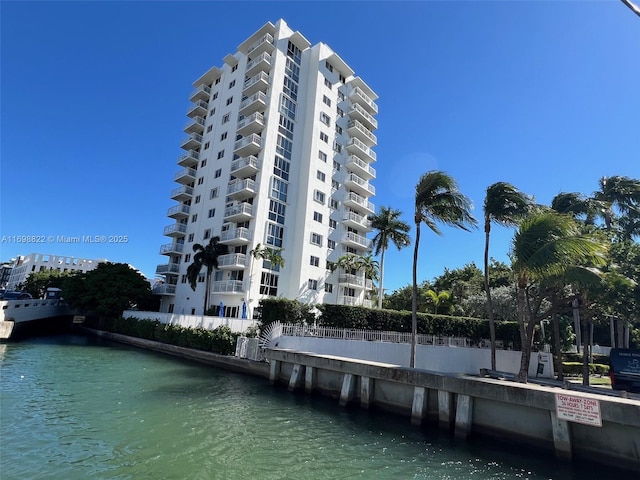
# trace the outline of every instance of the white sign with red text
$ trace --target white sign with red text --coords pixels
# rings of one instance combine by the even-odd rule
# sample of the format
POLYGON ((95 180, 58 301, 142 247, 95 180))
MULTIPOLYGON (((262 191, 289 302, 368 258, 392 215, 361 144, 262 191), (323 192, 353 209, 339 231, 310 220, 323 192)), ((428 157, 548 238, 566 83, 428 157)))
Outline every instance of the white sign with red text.
POLYGON ((558 393, 555 395, 556 413, 558 419, 600 427, 602 426, 602 421, 599 400, 558 393))

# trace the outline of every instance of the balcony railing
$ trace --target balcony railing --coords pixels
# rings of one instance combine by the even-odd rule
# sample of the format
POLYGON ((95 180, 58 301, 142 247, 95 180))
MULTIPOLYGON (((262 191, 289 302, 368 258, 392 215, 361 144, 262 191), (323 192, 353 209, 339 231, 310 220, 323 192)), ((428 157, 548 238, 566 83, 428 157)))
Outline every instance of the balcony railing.
POLYGON ((370 113, 375 114, 378 112, 378 108, 374 101, 365 93, 359 87, 355 87, 350 93, 350 97, 363 104, 363 105, 370 113))
POLYGON ((246 157, 240 158, 231 163, 230 170, 231 174, 239 178, 243 178, 255 174, 259 170, 260 166, 258 158, 255 156, 250 156, 246 157))
POLYGON ((264 47, 266 43, 267 44, 273 46, 274 41, 274 37, 270 34, 267 33, 251 45, 247 50, 247 55, 260 47, 264 47))
POLYGON ((181 144, 181 148, 187 149, 191 149, 197 147, 201 145, 203 138, 201 134, 195 133, 191 133, 191 134, 183 138, 181 144))
POLYGON ((244 267, 246 264, 246 254, 237 253, 233 254, 229 254, 218 257, 218 267, 221 268, 227 267, 240 266, 244 267))
POLYGON ((190 95, 190 101, 204 100, 208 100, 211 93, 211 88, 206 85, 200 85, 193 90, 190 95))
POLYGON ((196 116, 190 120, 186 123, 184 127, 184 131, 188 133, 197 132, 203 132, 205 127, 205 119, 199 116, 196 116))
POLYGON ((348 169, 354 170, 357 166, 357 170, 363 175, 366 176, 370 179, 376 177, 376 170, 372 167, 366 162, 355 155, 350 155, 347 160, 346 165, 348 169))
POLYGON ((353 147, 356 147, 356 151, 359 151, 363 153, 373 161, 377 160, 376 159, 376 153, 372 150, 363 142, 357 138, 351 137, 347 146, 348 151, 353 151, 353 147))
POLYGON ((232 195, 235 193, 245 190, 255 193, 255 181, 251 179, 243 179, 245 180, 236 181, 229 183, 227 193, 228 195, 232 195))
POLYGON ((360 120, 368 124, 371 129, 377 129, 378 123, 376 119, 370 114, 360 105, 356 103, 350 105, 348 112, 349 115, 354 118, 360 118, 360 120))
POLYGON ((155 285, 152 290, 152 294, 157 295, 175 295, 176 287, 176 285, 168 284, 158 284, 160 285, 155 285))
POLYGON ((269 82, 269 74, 265 72, 261 72, 256 75, 250 78, 246 79, 243 85, 243 95, 250 95, 254 94, 257 90, 262 90, 268 86, 269 82))
POLYGON ((183 218, 188 216, 190 212, 190 208, 188 205, 180 204, 169 208, 167 212, 167 216, 173 218, 183 218))
POLYGON ((353 286, 364 287, 365 283, 365 280, 363 276, 361 276, 350 274, 339 274, 339 283, 344 284, 348 284, 353 286))
POLYGON ((160 254, 162 255, 166 255, 175 253, 176 254, 183 253, 184 248, 184 244, 180 243, 173 242, 171 243, 165 244, 161 246, 160 250, 160 254))
POLYGON ((240 104, 239 109, 239 113, 246 115, 259 109, 265 106, 267 101, 267 97, 265 93, 260 91, 243 100, 240 104))
POLYGON ((255 72, 256 69, 259 68, 265 69, 271 66, 271 56, 268 52, 264 52, 249 62, 247 63, 245 72, 248 76, 255 72))
POLYGON ((259 152, 262 147, 262 137, 254 133, 250 135, 245 137, 235 142, 234 147, 234 152, 239 155, 243 156, 247 154, 251 155, 259 152))
POLYGON ((192 168, 185 168, 178 171, 174 176, 174 181, 181 183, 189 183, 194 181, 196 174, 196 170, 192 168))
POLYGON ((360 246, 367 248, 371 248, 371 241, 365 237, 352 232, 346 232, 342 239, 342 242, 347 242, 354 243, 360 246))
POLYGON ((180 201, 187 200, 191 198, 193 194, 193 188, 185 185, 176 188, 171 191, 171 198, 175 200, 180 201))
POLYGON ((164 228, 163 233, 166 236, 170 236, 173 234, 186 234, 187 226, 184 224, 175 223, 170 225, 169 225, 164 228))
POLYGON ((244 293, 244 286, 242 281, 236 280, 229 280, 227 281, 216 281, 212 282, 211 291, 215 293, 244 293))
POLYGON ((180 265, 178 264, 172 263, 168 263, 170 264, 161 264, 157 266, 156 270, 156 274, 160 275, 173 274, 178 274, 180 265))
POLYGON ((354 188, 360 189, 362 193, 368 194, 375 195, 375 187, 365 180, 353 173, 349 173, 345 179, 345 184, 354 184, 358 186, 354 188))
POLYGON ((190 150, 183 154, 178 157, 178 164, 184 167, 194 167, 198 163, 200 156, 198 152, 194 150, 190 150))
POLYGON ((187 116, 196 116, 194 115, 204 116, 208 113, 208 102, 200 100, 190 105, 187 111, 187 116))
POLYGON ((348 123, 348 130, 351 136, 358 135, 364 142, 370 146, 377 144, 377 138, 367 127, 357 120, 350 120, 348 123))
POLYGON ((368 201, 368 200, 353 192, 349 192, 345 197, 345 202, 352 202, 363 208, 364 208, 372 213, 375 212, 375 208, 374 204, 368 201))
POLYGON ((366 216, 360 215, 354 212, 347 212, 343 217, 343 221, 352 223, 365 228, 370 228, 371 222, 366 216))
POLYGON ((244 227, 239 227, 234 229, 233 229, 222 232, 220 236, 220 241, 222 242, 233 243, 237 241, 241 243, 247 242, 251 240, 251 231, 244 227))
POLYGON ((237 126, 237 130, 239 134, 243 135, 247 135, 252 133, 256 133, 264 128, 264 114, 256 112, 249 116, 244 118, 238 122, 237 126))
POLYGON ((240 203, 226 208, 224 212, 224 218, 227 219, 230 217, 236 217, 240 216, 245 217, 245 216, 249 218, 253 215, 253 205, 246 202, 242 202, 240 203))

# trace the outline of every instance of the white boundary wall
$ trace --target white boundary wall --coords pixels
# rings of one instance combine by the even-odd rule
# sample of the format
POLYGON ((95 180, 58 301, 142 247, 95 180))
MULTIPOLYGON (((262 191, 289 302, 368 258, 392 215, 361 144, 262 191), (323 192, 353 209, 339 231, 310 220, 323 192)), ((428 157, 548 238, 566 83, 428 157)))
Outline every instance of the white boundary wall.
MULTIPOLYGON (((273 341, 274 347, 327 355, 334 355, 408 367, 410 358, 410 345, 406 343, 329 339, 292 336, 281 336, 273 341)), ((416 345, 416 368, 444 373, 478 375, 481 368, 491 369, 490 349, 446 346, 416 345)), ((530 357, 529 377, 553 378, 553 361, 550 353, 534 352, 530 357), (542 374, 536 376, 539 361, 544 367, 542 374)), ((520 367, 521 351, 496 350, 496 370, 517 374, 520 367)))
POLYGON ((133 317, 139 319, 157 320, 164 324, 177 325, 188 328, 202 328, 212 330, 221 326, 228 326, 234 332, 245 333, 251 326, 257 326, 258 322, 254 320, 222 317, 215 316, 187 315, 174 314, 158 312, 139 311, 125 310, 122 315, 125 318, 133 317))

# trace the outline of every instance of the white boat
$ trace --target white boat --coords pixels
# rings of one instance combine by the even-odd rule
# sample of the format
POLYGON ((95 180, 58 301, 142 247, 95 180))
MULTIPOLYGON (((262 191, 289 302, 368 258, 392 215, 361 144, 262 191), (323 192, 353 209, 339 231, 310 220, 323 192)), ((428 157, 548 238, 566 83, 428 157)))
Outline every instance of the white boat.
POLYGON ((48 288, 45 299, 0 300, 0 340, 7 340, 23 334, 38 334, 52 331, 71 322, 72 309, 61 299, 61 290, 56 288, 48 288))

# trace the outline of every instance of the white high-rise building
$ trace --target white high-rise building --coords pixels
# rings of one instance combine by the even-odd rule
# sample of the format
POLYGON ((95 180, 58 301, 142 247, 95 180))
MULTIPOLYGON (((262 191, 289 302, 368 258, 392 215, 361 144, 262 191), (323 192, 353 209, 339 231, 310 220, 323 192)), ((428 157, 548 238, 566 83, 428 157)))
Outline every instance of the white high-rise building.
POLYGON ((156 273, 166 280, 154 290, 163 296, 160 311, 187 314, 202 314, 205 289, 205 267, 193 292, 185 274, 194 257, 193 244, 205 245, 215 236, 230 252, 219 258, 219 269, 213 272, 209 306, 223 305, 225 317, 251 316, 261 297, 275 296, 315 303, 369 305, 372 286, 362 270, 329 269, 330 263, 349 253, 365 256, 371 250, 367 215, 375 213, 370 199, 376 191, 373 185, 376 137, 377 94, 334 52, 322 42, 313 47, 301 33, 291 30, 282 19, 275 24, 267 23, 239 46, 237 52, 226 56, 221 67, 214 66, 194 82, 181 147, 185 152, 177 158, 180 168, 173 177, 177 185, 170 197, 177 202, 167 213, 175 221, 165 227, 164 234, 172 240, 161 247, 160 253, 168 257, 167 263, 158 266, 156 273), (250 255, 257 245, 280 249, 285 267, 272 271, 269 263, 250 255))

